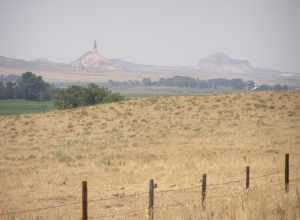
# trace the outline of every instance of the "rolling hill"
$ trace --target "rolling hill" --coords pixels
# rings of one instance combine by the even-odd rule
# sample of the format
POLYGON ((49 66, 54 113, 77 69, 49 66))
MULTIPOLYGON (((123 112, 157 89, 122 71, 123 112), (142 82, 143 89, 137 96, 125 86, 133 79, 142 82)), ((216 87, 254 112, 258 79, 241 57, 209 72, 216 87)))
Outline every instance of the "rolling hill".
MULTIPOLYGON (((260 219, 275 219, 279 216, 285 216, 289 219, 299 216, 299 209, 293 207, 298 204, 295 189, 295 182, 291 183, 289 196, 285 195, 282 190, 283 176, 282 177, 284 153, 290 152, 291 178, 299 177, 300 155, 299 147, 300 141, 300 92, 254 92, 249 93, 226 94, 191 97, 154 97, 75 109, 38 114, 14 116, 0 116, 0 178, 1 182, 0 195, 0 212, 11 211, 67 204, 71 203, 76 205, 63 207, 59 210, 42 210, 37 213, 30 214, 31 218, 38 216, 43 219, 73 219, 80 216, 81 180, 88 180, 89 199, 113 197, 117 200, 98 201, 90 204, 89 217, 94 218, 100 215, 126 212, 143 209, 142 215, 134 215, 129 219, 142 219, 146 216, 148 181, 153 177, 158 185, 155 204, 165 206, 179 200, 182 206, 157 209, 156 219, 175 219, 189 217, 208 219, 235 219, 260 219), (208 188, 209 196, 217 196, 214 203, 209 199, 206 211, 199 213, 200 195, 200 179, 203 173, 207 173, 209 184, 238 180, 230 185, 208 188), (224 194, 232 196, 243 187, 244 168, 248 164, 251 168, 251 191, 247 197, 217 197, 224 194), (275 172, 280 174, 257 179, 255 177, 275 172), (175 191, 178 189, 191 187, 194 191, 175 191), (126 198, 133 193, 137 196, 126 198)), ((19 213, 16 217, 26 218, 26 214, 19 213)), ((116 215, 113 219, 121 219, 116 215)))

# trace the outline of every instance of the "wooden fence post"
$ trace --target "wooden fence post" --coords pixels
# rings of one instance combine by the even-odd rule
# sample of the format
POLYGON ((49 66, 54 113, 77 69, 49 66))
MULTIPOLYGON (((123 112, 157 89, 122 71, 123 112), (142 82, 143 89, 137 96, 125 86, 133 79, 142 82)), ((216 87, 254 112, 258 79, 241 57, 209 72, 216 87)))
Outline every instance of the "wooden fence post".
POLYGON ((288 192, 289 190, 289 154, 285 154, 285 191, 288 192))
POLYGON ((154 218, 154 190, 155 186, 154 181, 152 178, 149 182, 149 201, 148 212, 149 220, 153 220, 154 218))
POLYGON ((248 190, 250 186, 250 167, 248 166, 246 166, 246 189, 248 190))
POLYGON ((82 220, 88 220, 88 198, 87 200, 88 196, 87 185, 87 181, 83 181, 82 184, 82 220))
POLYGON ((207 175, 205 174, 203 174, 202 183, 202 199, 201 197, 202 201, 202 208, 205 209, 205 201, 206 197, 207 183, 207 175))

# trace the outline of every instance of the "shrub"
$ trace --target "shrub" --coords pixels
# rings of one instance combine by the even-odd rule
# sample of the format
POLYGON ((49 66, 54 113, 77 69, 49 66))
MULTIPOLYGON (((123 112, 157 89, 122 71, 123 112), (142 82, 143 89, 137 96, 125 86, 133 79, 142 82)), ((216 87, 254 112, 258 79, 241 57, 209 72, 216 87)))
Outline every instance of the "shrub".
POLYGON ((55 98, 55 106, 60 109, 75 108, 81 106, 86 106, 103 103, 107 103, 119 101, 124 100, 124 97, 122 96, 118 93, 113 93, 109 90, 105 88, 100 87, 95 84, 90 84, 86 87, 78 86, 72 86, 65 89, 61 89, 57 94, 55 98))
POLYGON ((117 93, 113 93, 109 95, 105 97, 104 97, 103 101, 104 103, 108 103, 120 101, 124 100, 124 98, 121 94, 117 93))

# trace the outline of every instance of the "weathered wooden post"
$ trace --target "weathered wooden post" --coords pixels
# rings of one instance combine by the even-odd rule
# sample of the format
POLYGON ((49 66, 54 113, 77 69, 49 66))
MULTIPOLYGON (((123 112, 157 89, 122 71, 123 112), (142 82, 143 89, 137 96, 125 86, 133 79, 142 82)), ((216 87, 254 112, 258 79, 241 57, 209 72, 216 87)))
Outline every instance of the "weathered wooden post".
POLYGON ((202 202, 202 208, 205 209, 205 201, 206 197, 207 183, 207 175, 205 174, 203 174, 202 183, 202 196, 201 200, 202 202))
POLYGON ((250 186, 250 167, 248 166, 246 166, 246 189, 248 190, 250 186))
POLYGON ((289 154, 286 154, 285 157, 285 188, 286 194, 289 190, 289 154))
POLYGON ((154 218, 154 190, 155 186, 154 181, 152 178, 149 182, 149 201, 148 212, 149 220, 153 220, 154 218))
POLYGON ((88 220, 88 196, 87 185, 87 181, 83 181, 82 184, 82 220, 88 220))

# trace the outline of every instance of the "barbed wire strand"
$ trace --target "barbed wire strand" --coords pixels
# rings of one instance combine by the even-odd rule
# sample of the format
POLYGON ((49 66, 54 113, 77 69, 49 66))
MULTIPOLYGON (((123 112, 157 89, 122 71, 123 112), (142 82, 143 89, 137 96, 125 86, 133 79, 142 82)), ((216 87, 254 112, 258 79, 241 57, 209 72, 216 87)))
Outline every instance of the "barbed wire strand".
POLYGON ((112 197, 102 198, 96 197, 87 201, 90 203, 104 201, 115 200, 119 200, 128 198, 133 197, 140 197, 144 195, 148 194, 148 192, 143 192, 139 193, 135 193, 131 194, 123 195, 120 197, 115 197, 117 196, 112 197))
POLYGON ((197 186, 188 187, 184 188, 174 189, 163 190, 155 191, 155 193, 162 193, 173 192, 180 191, 184 191, 197 188, 201 186, 202 185, 195 185, 197 186))
POLYGON ((99 218, 102 217, 100 218, 114 217, 123 216, 127 216, 139 213, 144 212, 147 210, 145 209, 138 209, 134 210, 130 210, 132 211, 118 213, 107 215, 102 215, 96 216, 94 217, 99 218))
POLYGON ((81 202, 76 202, 64 204, 60 205, 44 207, 32 209, 22 210, 10 212, 2 213, 0 213, 0 216, 11 215, 19 214, 23 214, 33 212, 38 212, 51 209, 55 209, 59 208, 64 207, 75 205, 81 204, 83 202, 79 201, 81 202))
MULTIPOLYGON (((15 211, 12 212, 0 213, 0 216, 12 215, 17 214, 21 214, 33 212, 38 212, 51 209, 55 209, 68 206, 74 205, 81 204, 81 200, 77 202, 69 203, 60 205, 44 207, 40 208, 31 209, 15 211)), ((115 198, 117 197, 99 198, 97 200, 97 197, 88 201, 88 203, 90 203, 102 201, 116 200, 120 199, 124 199, 132 197, 138 197, 144 195, 145 195, 149 192, 142 192, 140 193, 136 193, 125 195, 121 197, 115 198)), ((202 185, 197 185, 195 186, 177 189, 161 190, 155 192, 158 193, 165 193, 170 192, 183 191, 191 189, 196 189, 194 188, 199 187, 202 185)), ((238 179, 240 180, 234 180, 220 183, 212 184, 208 184, 208 186, 219 186, 226 185, 234 183, 239 183, 245 180, 241 179, 238 179)), ((283 172, 271 172, 273 173, 263 174, 265 175, 251 177, 250 180, 263 178, 266 177, 281 174, 283 174, 283 172)), ((300 176, 299 178, 290 179, 290 182, 300 180, 300 176)), ((209 188, 211 189, 209 190, 213 189, 215 188, 209 188)), ((296 167, 294 168, 298 168, 300 167, 296 167)))

